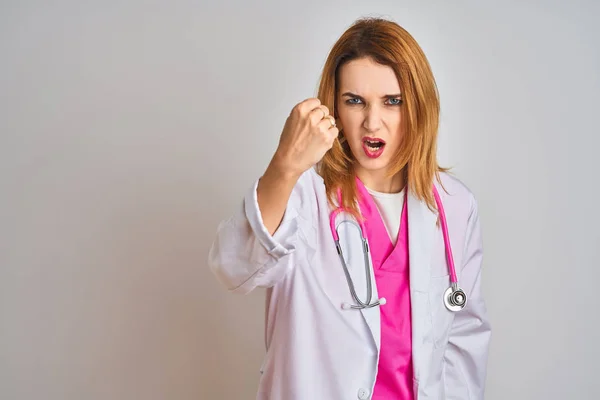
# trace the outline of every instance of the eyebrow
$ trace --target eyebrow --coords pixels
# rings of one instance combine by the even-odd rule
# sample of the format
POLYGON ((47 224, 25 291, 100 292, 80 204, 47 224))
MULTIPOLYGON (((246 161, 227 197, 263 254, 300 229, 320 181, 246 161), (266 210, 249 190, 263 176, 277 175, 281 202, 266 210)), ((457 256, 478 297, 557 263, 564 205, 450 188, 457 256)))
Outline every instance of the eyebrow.
MULTIPOLYGON (((363 99, 363 97, 359 95, 355 94, 351 92, 346 92, 341 95, 343 97, 345 96, 354 97, 358 98, 363 99)), ((387 98, 400 97, 403 95, 399 93, 400 94, 388 94, 381 97, 382 99, 387 98)))

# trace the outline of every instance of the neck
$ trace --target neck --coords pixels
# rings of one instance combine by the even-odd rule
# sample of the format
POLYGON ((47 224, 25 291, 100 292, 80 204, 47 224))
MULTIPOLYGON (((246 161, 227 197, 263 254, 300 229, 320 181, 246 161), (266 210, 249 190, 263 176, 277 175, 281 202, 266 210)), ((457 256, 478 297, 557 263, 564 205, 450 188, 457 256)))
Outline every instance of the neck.
POLYGON ((398 193, 405 187, 405 181, 403 171, 398 172, 392 177, 387 177, 385 170, 370 171, 362 169, 357 169, 356 174, 365 186, 372 190, 383 193, 398 193))

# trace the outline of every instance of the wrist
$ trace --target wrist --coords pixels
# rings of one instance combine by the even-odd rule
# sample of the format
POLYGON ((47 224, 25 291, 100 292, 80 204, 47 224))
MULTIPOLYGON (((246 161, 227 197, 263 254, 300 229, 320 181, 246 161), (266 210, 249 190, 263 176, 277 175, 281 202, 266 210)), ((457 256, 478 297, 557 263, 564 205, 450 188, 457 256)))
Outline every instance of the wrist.
POLYGON ((289 164, 292 164, 281 159, 275 154, 269 165, 265 174, 276 178, 279 180, 289 181, 295 183, 303 173, 289 164))

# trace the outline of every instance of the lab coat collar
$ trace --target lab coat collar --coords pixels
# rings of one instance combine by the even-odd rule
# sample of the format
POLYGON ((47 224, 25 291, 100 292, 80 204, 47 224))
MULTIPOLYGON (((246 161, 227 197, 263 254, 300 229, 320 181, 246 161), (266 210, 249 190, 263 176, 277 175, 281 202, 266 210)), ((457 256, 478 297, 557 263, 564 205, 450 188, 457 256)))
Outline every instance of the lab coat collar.
POLYGON ((409 242, 410 280, 411 291, 428 292, 430 278, 431 260, 431 254, 437 218, 437 213, 431 211, 425 202, 418 199, 413 191, 409 188, 407 199, 408 203, 408 220, 409 242))
POLYGON ((419 382, 423 377, 423 373, 427 371, 429 361, 421 356, 431 353, 424 351, 423 347, 431 345, 425 336, 430 329, 430 308, 429 295, 432 247, 434 243, 434 234, 436 230, 437 213, 430 210, 426 203, 418 199, 409 186, 408 199, 409 267, 411 302, 412 346, 414 379, 419 382))

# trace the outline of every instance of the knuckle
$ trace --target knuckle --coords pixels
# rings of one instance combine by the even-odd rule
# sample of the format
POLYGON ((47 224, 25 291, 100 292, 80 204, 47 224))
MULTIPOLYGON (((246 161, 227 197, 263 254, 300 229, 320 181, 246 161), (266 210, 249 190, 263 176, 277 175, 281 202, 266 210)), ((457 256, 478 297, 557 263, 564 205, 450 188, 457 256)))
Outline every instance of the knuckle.
POLYGON ((290 115, 295 116, 299 116, 301 113, 301 103, 300 103, 293 107, 291 112, 290 115))
POLYGON ((309 111, 321 105, 319 98, 309 98, 300 103, 302 110, 307 111, 309 111))
POLYGON ((311 108, 309 104, 310 103, 304 103, 300 105, 299 110, 299 114, 303 116, 306 116, 310 114, 311 108))

